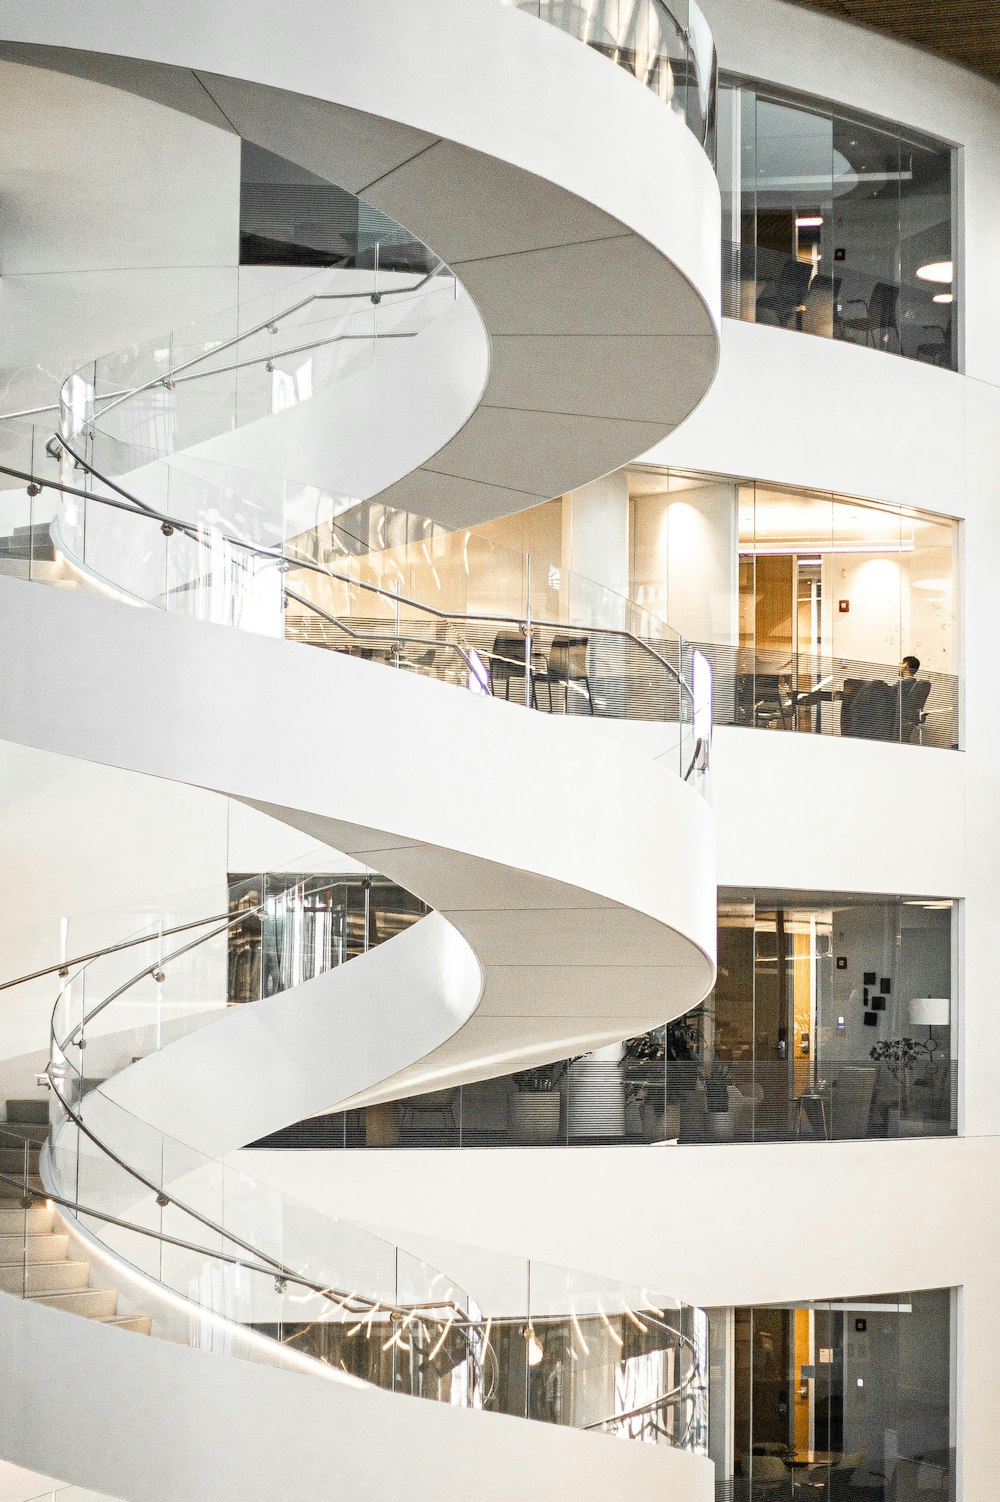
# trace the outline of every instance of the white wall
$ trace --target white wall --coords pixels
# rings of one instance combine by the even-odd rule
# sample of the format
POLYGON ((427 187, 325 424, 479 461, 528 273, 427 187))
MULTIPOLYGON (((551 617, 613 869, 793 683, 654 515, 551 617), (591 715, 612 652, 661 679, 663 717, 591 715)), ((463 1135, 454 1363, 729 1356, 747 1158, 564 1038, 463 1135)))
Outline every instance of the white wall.
POLYGON ((566 567, 585 581, 594 581, 626 599, 630 593, 628 540, 629 500, 627 471, 620 470, 564 496, 562 510, 562 559, 566 567))
POLYGON ((3 351, 0 367, 0 410, 9 411, 58 400, 58 384, 78 363, 187 323, 192 318, 224 308, 236 301, 240 142, 217 110, 214 125, 107 86, 0 60, 0 179, 3 183, 4 212, 0 235, 0 323, 3 351))
POLYGON ((671 475, 668 480, 639 471, 633 474, 630 539, 635 599, 690 641, 735 646, 738 641, 738 599, 737 492, 731 482, 691 482, 671 475))

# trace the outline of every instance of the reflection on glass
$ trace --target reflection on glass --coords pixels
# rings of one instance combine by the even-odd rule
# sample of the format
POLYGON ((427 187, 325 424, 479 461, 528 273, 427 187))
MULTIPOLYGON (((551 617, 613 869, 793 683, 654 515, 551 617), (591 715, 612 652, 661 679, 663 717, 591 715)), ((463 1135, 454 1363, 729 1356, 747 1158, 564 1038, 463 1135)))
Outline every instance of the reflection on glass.
POLYGON ((953 915, 951 899, 723 890, 718 903, 718 983, 702 1005, 676 1022, 590 1055, 296 1124, 256 1145, 280 1147, 452 1147, 602 1145, 619 1142, 810 1141, 949 1135, 957 1129, 958 1043, 953 915))
POLYGON ((712 1329, 727 1333, 726 1348, 712 1364, 710 1453, 716 1465, 716 1496, 728 1502, 752 1502, 758 1498, 814 1497, 866 1502, 873 1497, 914 1498, 954 1496, 956 1419, 951 1398, 954 1289, 933 1289, 789 1306, 759 1306, 710 1310, 712 1329))
POLYGON ((956 364, 952 148, 887 122, 871 120, 757 85, 733 82, 720 89, 719 174, 723 200, 724 302, 728 316, 850 342, 954 369, 956 364))
POLYGON ((582 41, 630 73, 681 117, 714 160, 717 82, 717 59, 709 24, 695 0, 618 0, 515 0, 503 2, 549 23, 582 41))
POLYGON ((387 879, 373 874, 337 875, 284 873, 232 874, 229 878, 229 912, 246 915, 228 928, 228 1002, 248 1002, 277 994, 343 963, 403 931, 429 910, 425 904, 387 879))

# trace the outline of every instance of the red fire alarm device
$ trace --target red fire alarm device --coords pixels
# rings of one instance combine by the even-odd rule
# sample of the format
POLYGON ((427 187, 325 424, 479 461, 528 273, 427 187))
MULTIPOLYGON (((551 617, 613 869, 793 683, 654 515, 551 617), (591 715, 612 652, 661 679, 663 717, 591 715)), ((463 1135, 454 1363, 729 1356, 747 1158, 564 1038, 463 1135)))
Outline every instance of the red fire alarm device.
POLYGON ((846 599, 840 599, 838 602, 839 613, 845 614, 850 612, 850 601, 846 599))

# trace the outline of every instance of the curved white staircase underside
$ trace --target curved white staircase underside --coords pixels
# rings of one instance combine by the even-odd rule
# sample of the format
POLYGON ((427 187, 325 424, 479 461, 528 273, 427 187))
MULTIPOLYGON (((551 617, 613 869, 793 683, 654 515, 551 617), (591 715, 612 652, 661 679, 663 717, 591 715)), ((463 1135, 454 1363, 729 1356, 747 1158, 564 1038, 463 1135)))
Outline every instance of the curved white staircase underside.
MULTIPOLYGON (((438 913, 364 958, 279 998, 237 1011, 121 1074, 107 1092, 163 1130, 214 1156, 316 1110, 493 1073, 613 1041, 687 1011, 713 982, 714 899, 712 819, 701 797, 675 775, 676 757, 648 764, 586 722, 545 716, 377 665, 102 599, 0 579, 0 738, 226 792, 370 863, 425 899, 438 913)), ((718 195, 708 161, 681 123, 637 83, 573 40, 493 0, 375 0, 363 6, 305 0, 287 27, 262 0, 227 8, 95 0, 76 10, 0 0, 0 34, 15 57, 115 82, 234 129, 358 193, 417 234, 453 265, 477 304, 493 344, 484 398, 462 429, 419 469, 384 493, 389 501, 454 524, 506 513, 584 483, 641 453, 685 417, 710 385, 717 359, 718 195)), ((612 1497, 708 1496, 712 1471, 699 1457, 442 1407, 153 1341, 143 1344, 140 1383, 130 1336, 23 1302, 0 1298, 0 1321, 23 1384, 0 1384, 5 1443, 14 1459, 129 1497, 153 1499, 407 1494, 415 1498, 612 1497), (24 1390, 45 1394, 56 1416, 40 1426, 24 1390)))
POLYGON ((420 468, 382 493, 389 503, 455 525, 509 513, 574 488, 635 458, 674 429, 702 399, 717 370, 720 285, 718 190, 709 160, 685 126, 639 83, 570 37, 495 0, 435 0, 433 11, 398 0, 307 0, 296 7, 296 27, 277 29, 267 0, 242 0, 239 25, 193 0, 178 0, 167 13, 147 0, 130 5, 94 0, 83 10, 56 9, 34 0, 1 0, 0 35, 11 58, 78 72, 143 93, 231 129, 345 187, 410 229, 453 266, 478 306, 492 342, 492 364, 482 401, 462 429, 420 468))
POLYGON ((427 901, 465 941, 458 951, 438 919, 295 992, 235 1012, 119 1076, 120 1099, 174 1136, 214 1156, 384 1081, 383 1094, 475 1078, 612 1042, 689 1010, 712 986, 714 932, 714 847, 710 811, 698 793, 667 767, 632 756, 616 740, 596 741, 589 720, 545 716, 380 665, 80 594, 0 578, 0 738, 224 792, 253 804, 386 873, 427 901), (425 946, 423 958, 448 985, 448 1006, 413 1043, 409 1069, 377 1052, 361 1075, 354 1060, 342 1084, 336 1071, 350 1054, 338 1029, 320 1054, 309 1018, 294 1029, 294 1013, 317 993, 358 986, 367 966, 410 991, 407 943, 425 946), (248 1087, 251 1076, 270 1074, 277 1049, 288 1058, 290 1093, 248 1087), (203 1069, 211 1089, 177 1088, 203 1069))

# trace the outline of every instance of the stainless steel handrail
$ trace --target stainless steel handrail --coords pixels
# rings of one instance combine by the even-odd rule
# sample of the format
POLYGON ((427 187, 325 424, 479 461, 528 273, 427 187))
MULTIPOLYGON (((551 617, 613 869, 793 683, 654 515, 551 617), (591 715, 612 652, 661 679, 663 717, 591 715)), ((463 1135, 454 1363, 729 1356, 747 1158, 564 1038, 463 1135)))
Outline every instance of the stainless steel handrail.
MULTIPOLYGON (((354 301, 364 298, 377 307, 386 297, 400 296, 417 292, 444 269, 446 265, 442 262, 418 281, 406 287, 348 293, 315 293, 286 308, 255 325, 213 345, 211 350, 204 351, 175 366, 171 366, 166 372, 120 394, 114 394, 108 404, 86 421, 86 426, 93 428, 95 422, 125 402, 145 391, 175 380, 179 374, 264 331, 274 333, 278 323, 316 302, 325 301, 354 301)), ((103 400, 95 395, 94 401, 103 400)))
MULTIPOLYGON (((372 333, 343 333, 261 354, 248 359, 214 367, 210 371, 169 377, 177 385, 220 374, 235 372, 252 366, 285 359, 289 356, 341 342, 369 342, 376 336, 372 333)), ((43 414, 51 411, 60 412, 64 409, 61 402, 35 408, 0 414, 0 423, 43 414)), ((110 401, 115 398, 130 398, 143 388, 123 388, 117 391, 94 397, 95 401, 110 401)), ((386 332, 377 335, 378 341, 416 338, 416 331, 404 332, 386 332)), ((168 377, 161 377, 152 385, 162 385, 168 377)))
MULTIPOLYGON (((227 544, 254 556, 266 558, 288 570, 301 569, 373 594, 450 623, 474 622, 495 624, 514 623, 526 629, 527 621, 516 615, 450 612, 368 581, 324 567, 309 559, 250 542, 217 529, 213 534, 227 544)), ((1 465, 0 472, 42 487, 48 485, 54 489, 146 517, 187 535, 193 541, 203 541, 194 523, 160 511, 132 495, 116 482, 107 478, 58 434, 54 439, 82 469, 133 504, 124 506, 98 494, 1 465)), ((587 633, 625 639, 654 659, 665 669, 692 706, 694 702, 693 689, 682 673, 647 641, 626 627, 587 626, 587 633)), ((572 623, 531 616, 531 628, 564 629, 572 623)), ((310 601, 309 608, 319 614, 325 613, 310 601)), ((326 618, 339 626, 340 620, 326 614, 326 618)))
MULTIPOLYGON (((76 1127, 110 1161, 155 1196, 159 1207, 171 1206, 220 1239, 247 1253, 252 1260, 147 1227, 143 1227, 27 1183, 30 1148, 25 1140, 25 1166, 23 1179, 0 1172, 0 1180, 21 1189, 24 1204, 39 1200, 58 1204, 78 1217, 87 1215, 124 1230, 136 1231, 154 1240, 274 1278, 282 1287, 290 1282, 334 1303, 338 1309, 370 1318, 380 1314, 389 1319, 425 1314, 441 1326, 444 1313, 449 1328, 464 1336, 471 1357, 475 1356, 468 1338, 483 1328, 486 1321, 472 1319, 462 1307, 450 1299, 404 1303, 366 1297, 353 1288, 350 1292, 306 1278, 293 1268, 171 1194, 124 1159, 90 1128, 60 1087, 60 1071, 51 1063, 46 1074, 63 1110, 76 1127)), ((227 916, 222 927, 201 935, 147 966, 91 1009, 60 1045, 54 1036, 61 992, 53 1011, 49 1035, 60 1052, 73 1045, 73 1040, 97 1014, 150 973, 265 908, 266 901, 227 916)), ((699 1375, 697 1348, 690 1338, 643 1308, 643 1319, 666 1331, 695 1358, 692 1373, 674 1389, 670 1389, 647 1407, 656 1410, 675 1405, 699 1375)), ((521 1316, 492 1318, 492 1325, 521 1323, 521 1316)), ((196 923, 175 926, 181 932, 217 921, 211 917, 196 923)), ((566 1317, 557 1314, 537 1317, 538 1325, 557 1322, 566 1317)), ((130 941, 98 951, 96 957, 130 947, 130 941)), ((619 1415, 584 1428, 601 1427, 630 1415, 619 1415)), ((161 936, 159 932, 133 942, 148 942, 161 936)), ((337 881, 318 890, 331 890, 345 883, 337 881)))
MULTIPOLYGON (((229 914, 219 914, 182 925, 178 925, 149 934, 123 941, 105 948, 74 957, 0 983, 0 991, 33 981, 54 973, 65 976, 70 968, 126 949, 131 948, 214 922, 219 922, 229 914)), ((247 915, 255 910, 246 909, 247 915)))
MULTIPOLYGON (((219 1249, 208 1248, 161 1230, 128 1221, 47 1190, 29 1185, 7 1172, 0 1171, 0 1181, 22 1191, 25 1196, 63 1207, 78 1217, 91 1217, 118 1228, 144 1235, 150 1239, 271 1277, 276 1277, 329 1299, 351 1314, 368 1315, 373 1309, 391 1313, 425 1312, 441 1310, 462 1314, 461 1306, 447 1300, 395 1304, 380 1300, 369 1300, 353 1291, 346 1296, 336 1288, 309 1279, 263 1254, 268 1264, 250 1262, 219 1249)), ((452 1328, 477 1328, 476 1322, 456 1318, 451 1323, 452 1328)), ((239 1240, 217 1228, 222 1235, 240 1245, 239 1240)))

